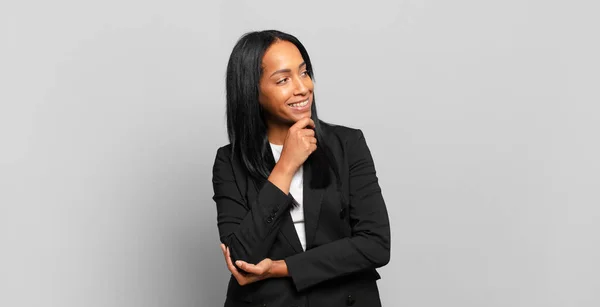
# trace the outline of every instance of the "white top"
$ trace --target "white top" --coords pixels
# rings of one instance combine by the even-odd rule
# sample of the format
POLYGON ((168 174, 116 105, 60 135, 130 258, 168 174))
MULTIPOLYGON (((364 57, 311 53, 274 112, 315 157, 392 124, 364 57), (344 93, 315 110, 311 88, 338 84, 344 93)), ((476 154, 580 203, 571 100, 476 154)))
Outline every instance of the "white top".
MULTIPOLYGON (((296 172, 293 177, 291 182, 289 191, 290 193, 299 205, 299 206, 290 208, 290 211, 293 223, 301 243, 303 250, 306 250, 306 242, 303 205, 303 167, 301 166, 296 172)), ((280 159, 281 153, 284 145, 277 145, 270 143, 274 158, 276 163, 280 159)))

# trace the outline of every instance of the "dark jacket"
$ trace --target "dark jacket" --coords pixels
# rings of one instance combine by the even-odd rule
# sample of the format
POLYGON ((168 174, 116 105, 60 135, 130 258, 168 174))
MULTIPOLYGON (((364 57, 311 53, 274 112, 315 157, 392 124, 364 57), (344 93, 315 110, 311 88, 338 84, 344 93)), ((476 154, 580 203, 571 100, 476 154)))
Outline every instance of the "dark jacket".
POLYGON ((310 184, 313 175, 319 172, 310 158, 304 164, 303 208, 304 212, 307 250, 303 251, 289 212, 293 199, 267 180, 256 180, 249 176, 238 157, 232 158, 231 144, 218 149, 213 169, 213 184, 220 240, 230 248, 233 261, 240 259, 254 264, 265 258, 286 261, 290 277, 268 279, 241 287, 232 275, 229 283, 225 306, 291 306, 332 307, 340 306, 375 307, 381 305, 376 280, 381 278, 375 269, 388 263, 390 258, 390 229, 387 211, 377 179, 374 164, 363 134, 360 130, 326 124, 321 121, 322 136, 335 160, 340 179, 338 181, 331 170, 331 183, 324 187, 315 187, 310 184))

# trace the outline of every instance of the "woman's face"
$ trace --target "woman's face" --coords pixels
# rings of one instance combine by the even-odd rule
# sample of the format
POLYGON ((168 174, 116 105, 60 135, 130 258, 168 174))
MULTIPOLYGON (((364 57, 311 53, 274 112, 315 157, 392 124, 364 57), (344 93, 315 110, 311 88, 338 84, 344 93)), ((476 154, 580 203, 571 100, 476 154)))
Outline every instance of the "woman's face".
POLYGON ((262 60, 263 71, 259 86, 259 102, 266 112, 265 116, 268 124, 279 124, 292 125, 297 121, 302 118, 311 116, 311 109, 313 97, 313 83, 308 73, 304 59, 295 45, 287 41, 277 41, 268 48, 262 60))

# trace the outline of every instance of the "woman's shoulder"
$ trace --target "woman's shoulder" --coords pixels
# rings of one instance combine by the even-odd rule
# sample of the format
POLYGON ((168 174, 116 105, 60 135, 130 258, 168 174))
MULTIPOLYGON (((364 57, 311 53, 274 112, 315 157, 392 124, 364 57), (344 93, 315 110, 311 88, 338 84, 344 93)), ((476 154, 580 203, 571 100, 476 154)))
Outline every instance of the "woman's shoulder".
POLYGON ((363 133, 362 133, 361 129, 347 126, 329 123, 319 120, 320 125, 322 130, 324 134, 327 138, 332 138, 337 139, 344 142, 355 140, 363 137, 363 133))
POLYGON ((226 145, 224 145, 222 146, 217 149, 216 155, 216 159, 219 160, 228 160, 231 158, 232 154, 232 144, 230 143, 226 145))
POLYGON ((232 144, 231 143, 227 143, 229 144, 223 145, 217 149, 217 153, 222 153, 220 152, 227 153, 231 153, 232 148, 232 144))

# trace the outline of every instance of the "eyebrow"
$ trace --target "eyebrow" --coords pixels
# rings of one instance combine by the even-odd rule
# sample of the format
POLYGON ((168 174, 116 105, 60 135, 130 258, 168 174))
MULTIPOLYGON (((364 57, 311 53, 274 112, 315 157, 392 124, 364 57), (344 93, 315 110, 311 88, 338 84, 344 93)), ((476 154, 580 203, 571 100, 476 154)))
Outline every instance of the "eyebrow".
MULTIPOLYGON (((270 77, 271 77, 276 74, 286 72, 291 72, 291 70, 287 68, 285 69, 281 69, 276 71, 272 73, 270 77)), ((302 62, 298 67, 298 68, 302 68, 301 67, 306 65, 306 62, 302 62)))

